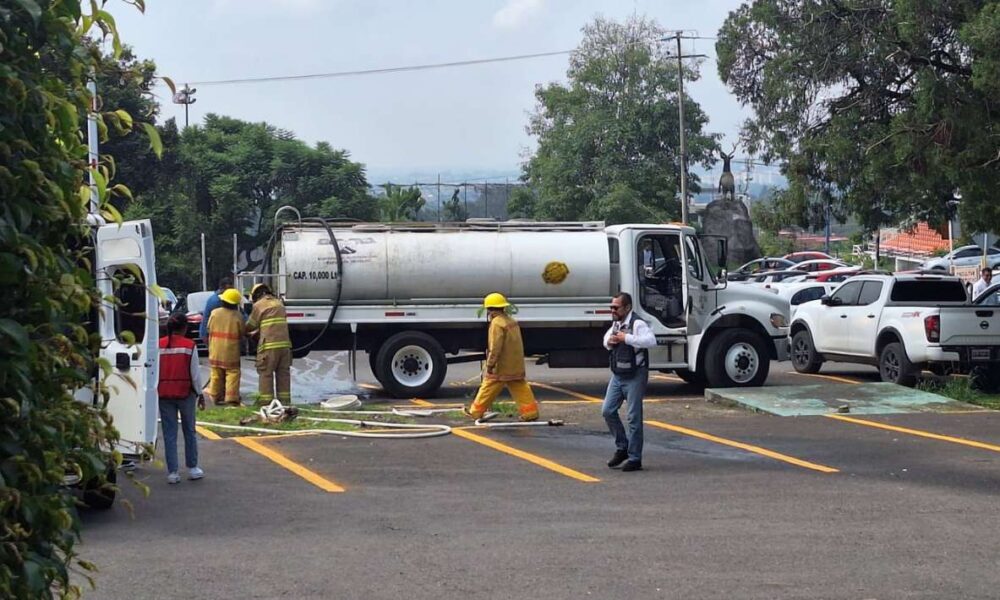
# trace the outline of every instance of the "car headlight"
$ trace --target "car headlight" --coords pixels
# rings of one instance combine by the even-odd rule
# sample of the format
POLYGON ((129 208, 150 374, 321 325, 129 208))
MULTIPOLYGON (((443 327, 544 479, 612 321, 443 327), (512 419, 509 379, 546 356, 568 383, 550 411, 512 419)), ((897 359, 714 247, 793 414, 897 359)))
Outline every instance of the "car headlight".
POLYGON ((786 317, 782 314, 778 313, 772 313, 770 316, 770 322, 774 328, 783 328, 788 326, 788 322, 786 317))

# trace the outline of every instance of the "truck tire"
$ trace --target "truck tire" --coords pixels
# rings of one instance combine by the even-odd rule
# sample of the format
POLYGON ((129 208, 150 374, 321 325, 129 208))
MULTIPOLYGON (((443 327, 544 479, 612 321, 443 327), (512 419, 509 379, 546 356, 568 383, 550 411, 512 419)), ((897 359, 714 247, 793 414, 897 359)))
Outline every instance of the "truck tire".
MULTIPOLYGON (((96 478, 87 482, 83 487, 83 493, 82 502, 89 508, 97 510, 107 510, 112 507, 115 499, 116 493, 114 488, 102 487, 96 478)), ((109 467, 105 477, 108 484, 114 485, 117 480, 117 472, 115 468, 109 467)))
POLYGON ((879 370, 882 381, 904 386, 911 387, 916 383, 916 372, 906 354, 903 345, 898 342, 893 342, 886 345, 879 354, 879 370))
POLYGON ((379 350, 376 360, 376 375, 383 387, 391 396, 401 399, 432 395, 441 385, 447 372, 447 363, 444 350, 434 338, 424 332, 411 331, 399 333, 389 338, 379 350))
POLYGON ((368 353, 368 358, 371 372, 377 381, 381 382, 381 378, 378 372, 377 363, 378 349, 376 349, 368 353))
POLYGON ((813 374, 819 371, 823 363, 823 361, 816 351, 811 335, 808 330, 803 329, 797 332, 792 339, 791 358, 794 369, 800 373, 813 374))
POLYGON ((697 371, 691 371, 687 369, 675 369, 674 372, 680 379, 687 383, 695 386, 704 387, 706 383, 703 372, 697 371))
POLYGON ((726 329, 710 340, 704 356, 706 377, 708 385, 719 388, 732 387, 754 387, 762 385, 767 378, 770 366, 770 359, 765 342, 760 335, 745 329, 726 329))

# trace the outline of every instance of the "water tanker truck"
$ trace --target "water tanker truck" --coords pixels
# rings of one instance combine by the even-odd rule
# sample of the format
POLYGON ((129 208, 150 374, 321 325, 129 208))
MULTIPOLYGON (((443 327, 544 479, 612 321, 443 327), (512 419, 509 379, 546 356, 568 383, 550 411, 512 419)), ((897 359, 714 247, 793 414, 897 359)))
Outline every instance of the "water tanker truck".
POLYGON ((675 372, 685 380, 715 387, 759 386, 766 380, 771 359, 786 359, 787 305, 772 294, 747 286, 728 288, 721 266, 725 263, 725 240, 711 240, 712 265, 693 228, 678 224, 632 224, 608 226, 600 222, 493 222, 379 224, 302 219, 278 226, 268 246, 262 268, 248 278, 269 283, 285 301, 296 357, 313 350, 351 350, 366 350, 374 376, 393 397, 408 398, 432 395, 444 381, 448 364, 481 360, 486 346, 486 323, 480 308, 483 296, 497 290, 515 304, 527 354, 550 367, 606 367, 609 359, 601 339, 610 322, 609 298, 620 290, 632 294, 636 314, 650 324, 659 344, 650 351, 650 368, 675 372))

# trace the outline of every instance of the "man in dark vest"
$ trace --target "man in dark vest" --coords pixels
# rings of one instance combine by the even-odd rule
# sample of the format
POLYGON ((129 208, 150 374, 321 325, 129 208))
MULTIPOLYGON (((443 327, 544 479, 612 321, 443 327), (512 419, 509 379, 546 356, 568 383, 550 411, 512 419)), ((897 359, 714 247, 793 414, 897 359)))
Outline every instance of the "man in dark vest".
POLYGON ((612 299, 610 306, 614 321, 604 336, 604 347, 609 350, 612 375, 606 393, 602 408, 602 415, 615 438, 616 450, 607 466, 614 468, 624 464, 621 471, 628 472, 642 470, 643 422, 643 398, 648 380, 649 348, 656 346, 656 338, 648 325, 633 313, 631 294, 621 292, 612 299), (617 411, 626 399, 628 428, 627 434, 617 411))
POLYGON ((195 401, 200 408, 204 408, 204 399, 200 393, 201 382, 197 351, 194 342, 185 336, 187 328, 187 319, 183 313, 174 313, 168 319, 165 336, 159 339, 160 368, 158 385, 159 409, 164 441, 164 450, 168 474, 168 483, 175 484, 180 481, 177 447, 178 415, 183 429, 185 449, 185 458, 189 479, 196 480, 204 477, 204 472, 198 465, 198 457, 195 424, 195 401))

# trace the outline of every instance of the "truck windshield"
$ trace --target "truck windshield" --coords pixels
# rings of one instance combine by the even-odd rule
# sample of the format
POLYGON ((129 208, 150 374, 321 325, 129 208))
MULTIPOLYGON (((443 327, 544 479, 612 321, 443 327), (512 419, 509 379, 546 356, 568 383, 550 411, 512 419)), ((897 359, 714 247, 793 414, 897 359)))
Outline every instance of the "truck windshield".
POLYGON ((967 296, 965 288, 961 281, 953 280, 913 280, 909 281, 897 281, 893 287, 890 298, 892 302, 930 304, 946 302, 967 302, 967 296))

